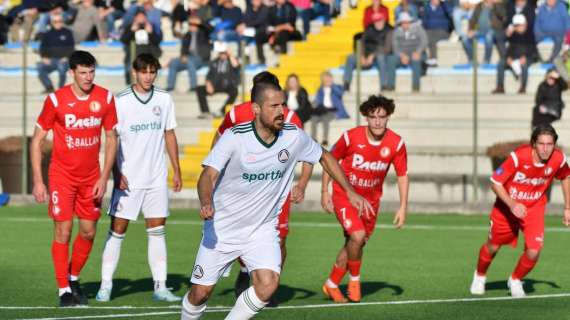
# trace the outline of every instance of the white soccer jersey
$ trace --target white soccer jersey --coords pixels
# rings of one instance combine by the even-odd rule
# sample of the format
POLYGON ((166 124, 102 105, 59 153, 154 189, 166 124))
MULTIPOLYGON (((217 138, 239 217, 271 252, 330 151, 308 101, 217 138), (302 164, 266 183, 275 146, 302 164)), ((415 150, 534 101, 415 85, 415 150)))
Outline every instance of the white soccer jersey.
POLYGON ((278 213, 290 190, 296 163, 300 161, 314 163, 320 160, 322 153, 322 148, 302 130, 291 124, 285 124, 272 144, 266 144, 258 135, 252 121, 226 130, 202 164, 213 168, 221 173, 218 179, 213 196, 214 218, 205 222, 203 244, 207 247, 224 250, 249 241, 255 232, 266 232, 277 235, 276 229, 278 213))
POLYGON ((117 156, 117 164, 122 174, 128 179, 129 189, 146 189, 159 187, 167 184, 167 167, 165 153, 165 146, 164 131, 175 129, 176 123, 174 109, 174 104, 170 95, 165 91, 154 87, 144 102, 137 94, 131 86, 118 93, 115 100, 118 123, 116 128, 119 135, 119 144, 117 156))

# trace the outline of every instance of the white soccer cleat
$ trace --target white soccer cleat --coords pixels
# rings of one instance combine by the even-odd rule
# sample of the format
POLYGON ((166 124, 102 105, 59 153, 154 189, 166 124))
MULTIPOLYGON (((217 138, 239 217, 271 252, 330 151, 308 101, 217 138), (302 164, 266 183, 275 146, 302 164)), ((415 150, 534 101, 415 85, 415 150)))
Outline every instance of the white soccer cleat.
POLYGON ((521 298, 526 296, 526 294, 523 288, 523 282, 520 280, 509 277, 507 284, 509 289, 510 289, 511 296, 514 298, 521 298))
POLYGON ((100 288, 96 296, 96 301, 102 302, 106 302, 110 301, 111 293, 111 289, 109 288, 100 288))
POLYGON ((156 291, 154 291, 152 298, 156 301, 176 302, 182 300, 182 298, 175 295, 169 290, 165 288, 164 289, 160 289, 156 291))
POLYGON ((470 289, 470 293, 473 295, 484 295, 485 293, 486 276, 481 276, 477 274, 477 271, 475 271, 470 289))

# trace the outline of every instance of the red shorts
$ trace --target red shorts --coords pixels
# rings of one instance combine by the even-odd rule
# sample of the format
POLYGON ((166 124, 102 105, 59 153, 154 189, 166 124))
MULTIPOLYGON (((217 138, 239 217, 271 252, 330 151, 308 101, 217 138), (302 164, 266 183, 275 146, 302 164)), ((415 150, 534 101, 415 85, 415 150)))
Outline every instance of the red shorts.
POLYGON ((101 214, 101 202, 92 197, 93 188, 99 177, 95 176, 85 182, 78 183, 60 175, 49 175, 49 205, 48 210, 49 216, 56 221, 65 221, 72 220, 75 214, 80 219, 97 221, 101 214))
POLYGON ((489 241, 495 245, 503 245, 508 244, 516 248, 519 230, 522 230, 525 241, 525 249, 530 249, 539 250, 543 247, 544 237, 544 220, 545 206, 538 207, 527 209, 527 215, 523 220, 516 217, 510 212, 508 208, 502 208, 493 207, 490 217, 490 224, 489 241))
POLYGON ((377 214, 373 216, 367 217, 363 215, 359 216, 358 210, 353 206, 347 198, 343 196, 333 195, 332 200, 337 220, 339 221, 343 228, 345 236, 348 236, 354 232, 364 230, 366 234, 367 239, 371 236, 374 231, 379 210, 379 202, 370 202, 374 210, 377 214))
POLYGON ((291 194, 289 193, 279 213, 277 230, 278 228, 280 238, 286 238, 289 232, 289 226, 288 228, 291 203, 291 194))

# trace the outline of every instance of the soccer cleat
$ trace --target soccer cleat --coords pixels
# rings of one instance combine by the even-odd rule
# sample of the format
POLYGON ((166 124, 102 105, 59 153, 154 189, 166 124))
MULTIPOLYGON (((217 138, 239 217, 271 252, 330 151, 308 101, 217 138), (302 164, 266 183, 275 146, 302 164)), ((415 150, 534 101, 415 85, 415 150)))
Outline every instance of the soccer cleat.
POLYGON ((154 291, 152 298, 156 301, 176 302, 182 300, 182 298, 175 295, 168 289, 164 288, 165 289, 160 289, 156 291, 154 291))
POLYGON ((96 297, 96 301, 102 302, 106 302, 110 301, 111 293, 111 289, 109 288, 105 288, 101 287, 97 293, 96 297))
POLYGON ((248 272, 242 272, 240 271, 236 280, 234 288, 236 299, 240 296, 242 292, 248 289, 250 285, 250 276, 248 272))
POLYGON ((85 295, 82 291, 80 287, 79 281, 69 281, 69 284, 72 291, 72 294, 74 302, 78 305, 87 305, 88 303, 87 297, 85 295))
POLYGON ((337 303, 347 303, 348 301, 344 296, 338 287, 336 288, 331 288, 324 284, 322 288, 324 294, 334 302, 337 303))
POLYGON ((71 292, 65 292, 64 294, 59 297, 59 307, 71 307, 76 305, 74 299, 74 298, 71 292))
POLYGON ((470 293, 473 295, 481 295, 485 294, 485 292, 486 276, 482 276, 478 275, 477 271, 475 271, 470 289, 470 293))
POLYGON ((349 281, 348 283, 347 294, 348 300, 351 302, 357 303, 361 301, 361 285, 360 281, 349 281))
POLYGON ((512 297, 515 298, 521 298, 526 296, 526 294, 523 288, 523 283, 522 281, 518 279, 514 279, 511 277, 509 277, 507 284, 510 291, 512 297))

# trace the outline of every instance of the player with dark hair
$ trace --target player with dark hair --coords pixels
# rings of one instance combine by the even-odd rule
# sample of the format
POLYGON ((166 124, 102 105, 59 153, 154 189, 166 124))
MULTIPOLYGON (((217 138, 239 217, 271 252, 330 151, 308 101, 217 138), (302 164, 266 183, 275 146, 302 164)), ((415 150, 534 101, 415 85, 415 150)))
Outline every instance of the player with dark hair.
POLYGON ((44 202, 49 199, 48 213, 54 221, 54 238, 51 249, 57 283, 59 288, 60 306, 64 307, 87 304, 87 300, 80 287, 79 275, 88 258, 93 245, 97 222, 100 216, 101 200, 104 195, 115 157, 117 144, 116 134, 114 128, 117 123, 114 98, 111 92, 94 84, 96 59, 89 53, 84 51, 75 51, 69 59, 73 83, 49 94, 44 102, 43 109, 38 119, 30 147, 31 161, 33 173, 33 194, 37 202, 44 202), (49 194, 41 174, 41 146, 50 130, 53 130, 54 144, 49 171, 49 194), (71 237, 74 215, 79 218, 79 231, 74 241, 71 257, 69 259, 69 244, 71 237), (99 155, 102 128, 105 132, 105 156, 102 172, 99 163, 99 155))
POLYGON ((330 176, 323 171, 321 204, 326 211, 335 214, 344 231, 345 242, 338 254, 329 277, 323 286, 323 291, 325 295, 337 303, 347 302, 346 298, 338 287, 346 273, 350 272, 350 278, 348 284, 348 300, 352 302, 357 302, 361 301, 360 270, 364 246, 374 230, 380 207, 380 201, 384 179, 391 165, 395 168, 400 199, 400 207, 395 215, 394 222, 397 228, 401 228, 405 222, 407 211, 409 182, 407 174, 407 156, 406 149, 403 139, 393 131, 387 128, 388 121, 395 108, 394 101, 381 95, 369 97, 360 107, 361 114, 366 117, 367 125, 356 127, 345 132, 332 148, 331 153, 340 163, 352 187, 372 204, 374 210, 373 214, 363 215, 354 207, 349 202, 345 191, 335 182, 333 186, 332 197, 329 192, 330 176))
POLYGON ((521 280, 535 267, 544 244, 544 218, 547 200, 545 193, 554 179, 562 180, 562 186, 564 201, 563 225, 570 226, 570 181, 568 177, 570 173, 566 157, 562 151, 556 147, 558 136, 554 128, 548 124, 535 126, 531 135, 530 144, 521 146, 511 153, 509 158, 496 170, 491 178, 492 185, 491 189, 498 196, 490 215, 490 228, 488 239, 480 248, 477 266, 470 289, 471 294, 480 295, 485 294, 486 272, 501 246, 509 244, 516 247, 519 230, 523 232, 525 243, 524 251, 519 260, 507 283, 512 297, 518 298, 526 296, 521 280))

